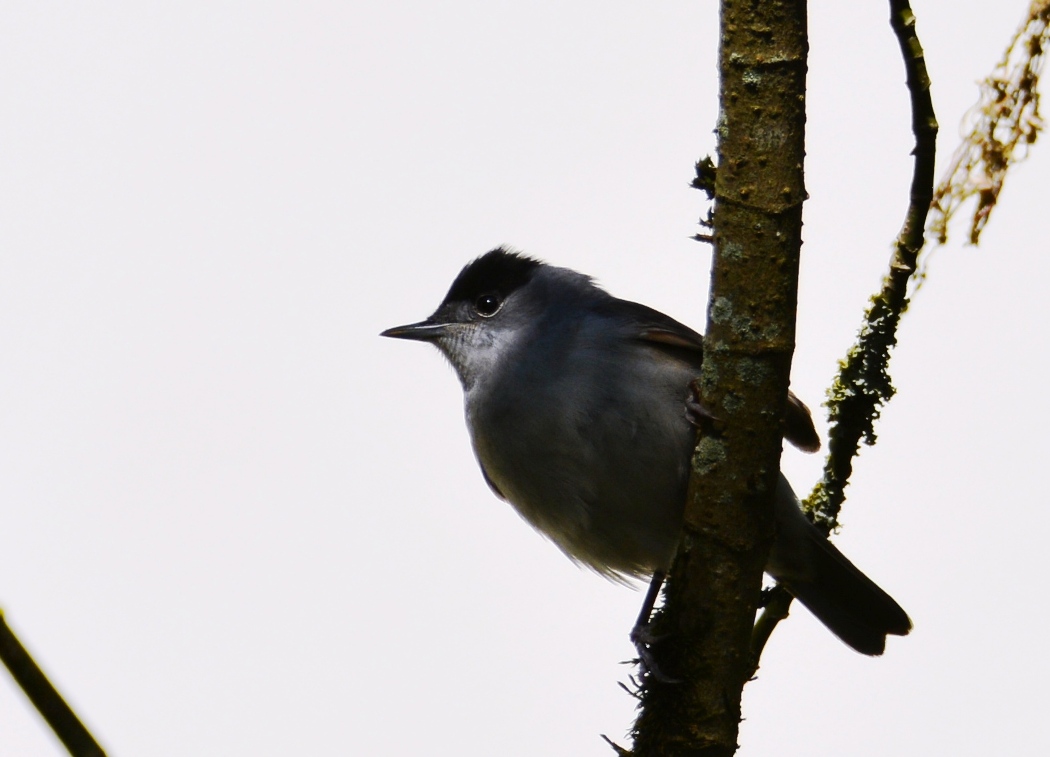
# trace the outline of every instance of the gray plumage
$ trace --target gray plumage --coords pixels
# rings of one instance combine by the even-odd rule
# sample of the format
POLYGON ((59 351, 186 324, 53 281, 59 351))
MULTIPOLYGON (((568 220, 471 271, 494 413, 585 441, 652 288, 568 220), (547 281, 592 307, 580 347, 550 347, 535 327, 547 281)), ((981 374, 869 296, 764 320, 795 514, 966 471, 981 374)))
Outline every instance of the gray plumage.
MULTIPOLYGON (((467 422, 477 459, 490 487, 573 560, 612 578, 644 576, 669 569, 680 535, 695 431, 684 413, 691 380, 699 375, 703 339, 696 332, 653 309, 608 295, 587 276, 497 248, 464 267, 435 313, 423 322, 388 330, 383 335, 431 342, 450 360, 463 386, 467 422)), ((766 569, 846 643, 865 654, 882 654, 886 634, 907 634, 912 624, 898 604, 847 560, 805 517, 786 479, 781 475, 774 501, 778 531, 766 569)), ((786 438, 810 452, 820 445, 807 408, 791 394, 785 421, 786 438)))

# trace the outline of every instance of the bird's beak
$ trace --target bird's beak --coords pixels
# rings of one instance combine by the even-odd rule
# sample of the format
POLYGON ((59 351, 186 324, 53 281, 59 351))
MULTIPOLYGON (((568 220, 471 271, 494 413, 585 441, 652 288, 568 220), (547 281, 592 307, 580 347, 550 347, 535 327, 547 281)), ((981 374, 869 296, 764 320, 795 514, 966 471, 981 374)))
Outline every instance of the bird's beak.
POLYGON ((379 336, 403 339, 432 342, 437 340, 447 333, 450 324, 432 321, 428 319, 417 323, 391 328, 382 332, 379 336))

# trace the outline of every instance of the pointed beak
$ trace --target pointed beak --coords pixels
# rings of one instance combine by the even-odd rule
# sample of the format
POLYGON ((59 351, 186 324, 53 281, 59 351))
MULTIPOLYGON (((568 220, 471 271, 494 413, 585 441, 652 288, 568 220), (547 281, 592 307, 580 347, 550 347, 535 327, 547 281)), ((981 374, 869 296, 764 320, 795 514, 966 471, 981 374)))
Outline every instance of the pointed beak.
POLYGON ((428 319, 417 323, 391 328, 381 332, 380 336, 402 339, 432 342, 447 334, 449 324, 437 322, 428 319))

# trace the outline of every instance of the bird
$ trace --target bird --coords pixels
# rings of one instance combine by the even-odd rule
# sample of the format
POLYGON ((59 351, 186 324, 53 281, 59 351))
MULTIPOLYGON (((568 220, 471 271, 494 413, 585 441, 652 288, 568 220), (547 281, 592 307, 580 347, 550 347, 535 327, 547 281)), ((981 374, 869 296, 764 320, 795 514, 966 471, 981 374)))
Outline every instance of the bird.
MULTIPOLYGON (((573 561, 613 580, 653 579, 632 637, 637 644, 679 543, 696 431, 696 407, 690 411, 690 384, 700 373, 704 341, 698 332, 648 306, 614 297, 588 276, 500 246, 466 264, 437 308, 426 320, 385 330, 380 336, 431 343, 448 359, 463 388, 466 423, 477 462, 488 487, 573 561)), ((913 624, 897 602, 849 561, 806 516, 783 473, 774 491, 775 536, 765 570, 850 648, 867 655, 882 655, 888 635, 907 635, 913 624)), ((807 452, 821 446, 808 408, 790 392, 784 418, 785 439, 807 452)))

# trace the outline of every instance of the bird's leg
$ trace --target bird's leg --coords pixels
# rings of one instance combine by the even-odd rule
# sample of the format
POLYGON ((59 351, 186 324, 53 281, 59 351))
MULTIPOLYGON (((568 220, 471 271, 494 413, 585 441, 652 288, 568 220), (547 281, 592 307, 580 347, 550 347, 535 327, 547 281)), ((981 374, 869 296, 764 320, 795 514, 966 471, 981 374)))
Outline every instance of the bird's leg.
POLYGON ((654 679, 664 683, 677 683, 678 681, 664 674, 657 665, 652 650, 653 646, 662 638, 653 635, 650 623, 651 615, 666 575, 663 571, 655 571, 653 575, 639 614, 630 634, 630 638, 638 653, 638 659, 643 680, 650 676, 654 679))
POLYGON ((718 430, 724 425, 724 421, 716 415, 702 402, 698 380, 690 382, 690 392, 685 401, 685 414, 688 421, 696 428, 707 430, 718 430))
POLYGON ((655 571, 652 576, 645 598, 631 635, 633 640, 636 635, 640 635, 643 631, 648 633, 649 623, 660 589, 666 577, 664 571, 655 571))

